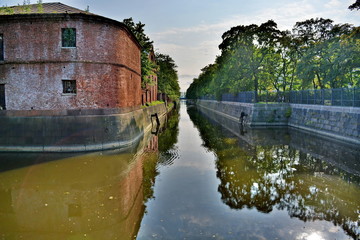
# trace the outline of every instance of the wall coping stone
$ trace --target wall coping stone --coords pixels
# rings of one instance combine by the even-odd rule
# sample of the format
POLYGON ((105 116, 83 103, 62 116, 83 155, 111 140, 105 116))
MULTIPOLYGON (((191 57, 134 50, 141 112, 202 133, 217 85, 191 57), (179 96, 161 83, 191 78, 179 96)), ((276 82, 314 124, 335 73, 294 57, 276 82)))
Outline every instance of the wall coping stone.
POLYGON ((360 114, 360 108, 358 107, 354 107, 336 106, 316 105, 304 104, 303 104, 290 104, 291 108, 311 109, 314 110, 324 110, 340 112, 352 113, 356 113, 360 114))

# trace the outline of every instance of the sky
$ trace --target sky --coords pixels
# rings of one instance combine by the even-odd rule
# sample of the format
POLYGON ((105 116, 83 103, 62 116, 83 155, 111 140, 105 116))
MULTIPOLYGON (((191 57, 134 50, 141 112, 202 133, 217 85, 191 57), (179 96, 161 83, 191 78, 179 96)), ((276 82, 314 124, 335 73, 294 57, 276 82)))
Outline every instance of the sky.
MULTIPOLYGON (((330 18, 336 23, 349 23, 360 27, 360 11, 349 11, 347 7, 356 1, 354 0, 177 0, 86 0, 43 0, 43 3, 60 1, 65 4, 84 10, 89 6, 90 12, 120 21, 131 16, 135 22, 141 22, 145 24, 145 32, 154 43, 155 51, 168 55, 173 58, 177 66, 181 91, 186 91, 192 80, 200 74, 202 68, 209 64, 214 63, 216 56, 221 54, 217 46, 221 43, 221 35, 232 27, 240 25, 260 24, 272 19, 277 23, 280 30, 291 30, 295 23, 312 18, 330 18)), ((0 0, 0 6, 22 4, 24 0, 0 0)), ((31 0, 35 4, 38 0, 31 0)))

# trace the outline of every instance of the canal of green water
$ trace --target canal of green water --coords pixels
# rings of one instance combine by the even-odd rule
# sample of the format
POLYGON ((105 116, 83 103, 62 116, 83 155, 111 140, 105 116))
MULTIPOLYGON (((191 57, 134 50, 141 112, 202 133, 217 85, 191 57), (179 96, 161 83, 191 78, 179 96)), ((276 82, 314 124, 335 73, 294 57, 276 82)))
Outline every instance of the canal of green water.
POLYGON ((191 105, 187 106, 182 102, 180 108, 169 115, 158 133, 150 131, 137 145, 125 150, 72 155, 56 154, 0 154, 0 239, 105 239, 256 239, 293 239, 297 240, 360 239, 360 146, 341 143, 290 128, 260 128, 254 129, 243 127, 237 123, 208 111, 198 109, 191 105))

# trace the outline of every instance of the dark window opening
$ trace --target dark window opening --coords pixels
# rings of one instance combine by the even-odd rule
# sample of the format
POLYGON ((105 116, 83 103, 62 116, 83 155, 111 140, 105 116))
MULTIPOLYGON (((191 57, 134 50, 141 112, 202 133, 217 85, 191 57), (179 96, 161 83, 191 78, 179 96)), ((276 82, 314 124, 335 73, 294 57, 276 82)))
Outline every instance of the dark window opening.
POLYGON ((0 110, 6 110, 5 97, 5 84, 0 84, 0 110))
POLYGON ((68 94, 76 94, 76 80, 62 80, 63 86, 63 93, 68 94))
POLYGON ((4 49, 3 38, 3 34, 0 34, 0 61, 3 61, 4 59, 4 49))
POLYGON ((62 47, 76 47, 76 29, 74 28, 63 28, 62 31, 62 47))

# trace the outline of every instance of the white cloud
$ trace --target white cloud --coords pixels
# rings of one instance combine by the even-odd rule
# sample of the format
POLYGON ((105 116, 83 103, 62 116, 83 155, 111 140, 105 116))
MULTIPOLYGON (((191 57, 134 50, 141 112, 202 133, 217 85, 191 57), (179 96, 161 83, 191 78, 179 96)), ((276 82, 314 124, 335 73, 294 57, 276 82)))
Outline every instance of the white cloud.
POLYGON ((340 1, 338 0, 332 0, 326 4, 325 7, 327 8, 331 8, 338 7, 342 5, 340 1))

